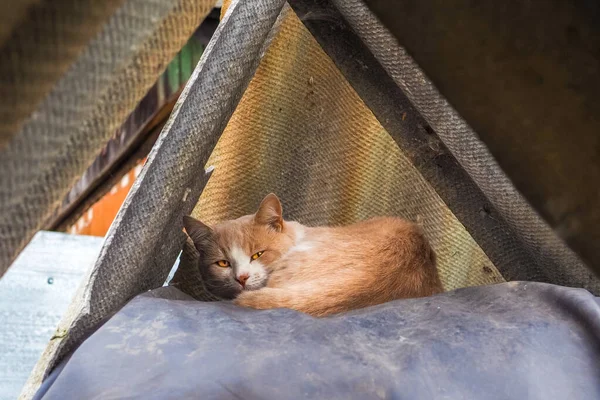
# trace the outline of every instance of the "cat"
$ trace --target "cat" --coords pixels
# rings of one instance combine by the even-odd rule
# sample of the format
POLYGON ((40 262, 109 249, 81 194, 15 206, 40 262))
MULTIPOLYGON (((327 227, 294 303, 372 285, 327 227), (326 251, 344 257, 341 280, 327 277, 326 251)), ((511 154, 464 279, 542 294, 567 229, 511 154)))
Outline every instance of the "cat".
POLYGON ((413 223, 396 217, 379 217, 341 227, 308 227, 293 221, 283 221, 281 203, 275 194, 269 194, 262 201, 256 213, 218 224, 212 228, 191 217, 184 217, 184 227, 200 254, 199 268, 207 290, 220 298, 233 300, 235 304, 258 309, 289 308, 319 317, 379 304, 401 298, 422 297, 444 292, 438 273, 435 254, 420 227, 413 223))

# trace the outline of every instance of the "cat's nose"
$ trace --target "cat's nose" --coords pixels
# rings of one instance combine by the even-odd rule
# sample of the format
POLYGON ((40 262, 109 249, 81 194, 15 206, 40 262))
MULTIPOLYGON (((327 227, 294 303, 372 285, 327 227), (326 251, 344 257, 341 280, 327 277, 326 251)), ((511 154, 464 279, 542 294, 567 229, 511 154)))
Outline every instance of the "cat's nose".
POLYGON ((249 277, 249 275, 247 274, 241 274, 235 279, 243 286, 241 287, 245 287, 245 284, 249 277))

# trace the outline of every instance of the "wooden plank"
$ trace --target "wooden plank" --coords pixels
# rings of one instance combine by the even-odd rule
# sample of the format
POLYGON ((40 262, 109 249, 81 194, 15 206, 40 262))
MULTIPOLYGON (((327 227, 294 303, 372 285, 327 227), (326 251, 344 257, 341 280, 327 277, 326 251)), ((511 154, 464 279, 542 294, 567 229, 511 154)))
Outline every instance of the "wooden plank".
POLYGON ((102 244, 103 238, 99 237, 72 235, 54 232, 41 231, 35 235, 33 239, 16 260, 12 266, 0 281, 0 318, 2 322, 0 330, 0 400, 17 398, 30 373, 55 331, 57 324, 70 303, 72 298, 82 279, 95 260, 102 244))

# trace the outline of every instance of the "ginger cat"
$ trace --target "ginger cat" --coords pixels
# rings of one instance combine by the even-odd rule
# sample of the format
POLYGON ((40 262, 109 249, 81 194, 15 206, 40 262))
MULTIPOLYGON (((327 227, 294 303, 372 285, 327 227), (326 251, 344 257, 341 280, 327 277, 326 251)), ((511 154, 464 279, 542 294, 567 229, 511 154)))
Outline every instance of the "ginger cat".
POLYGON ((221 223, 211 228, 191 217, 184 217, 184 227, 200 254, 199 268, 207 288, 211 293, 225 299, 233 299, 236 304, 258 309, 289 308, 315 316, 323 316, 378 304, 401 298, 429 296, 444 291, 436 267, 435 255, 419 226, 402 219, 391 217, 379 217, 343 227, 307 227, 296 222, 283 220, 281 203, 273 193, 265 197, 256 213, 221 223))

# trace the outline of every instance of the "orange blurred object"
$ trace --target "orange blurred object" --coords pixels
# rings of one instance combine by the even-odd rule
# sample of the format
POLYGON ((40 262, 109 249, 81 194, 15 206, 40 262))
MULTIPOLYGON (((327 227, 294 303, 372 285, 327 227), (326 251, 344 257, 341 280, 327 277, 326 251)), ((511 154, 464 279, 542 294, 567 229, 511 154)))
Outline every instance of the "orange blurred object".
POLYGON ((112 223, 132 186, 134 181, 139 175, 147 158, 141 160, 114 185, 109 192, 105 194, 102 198, 86 211, 68 230, 69 233, 96 236, 105 236, 109 228, 112 223))

